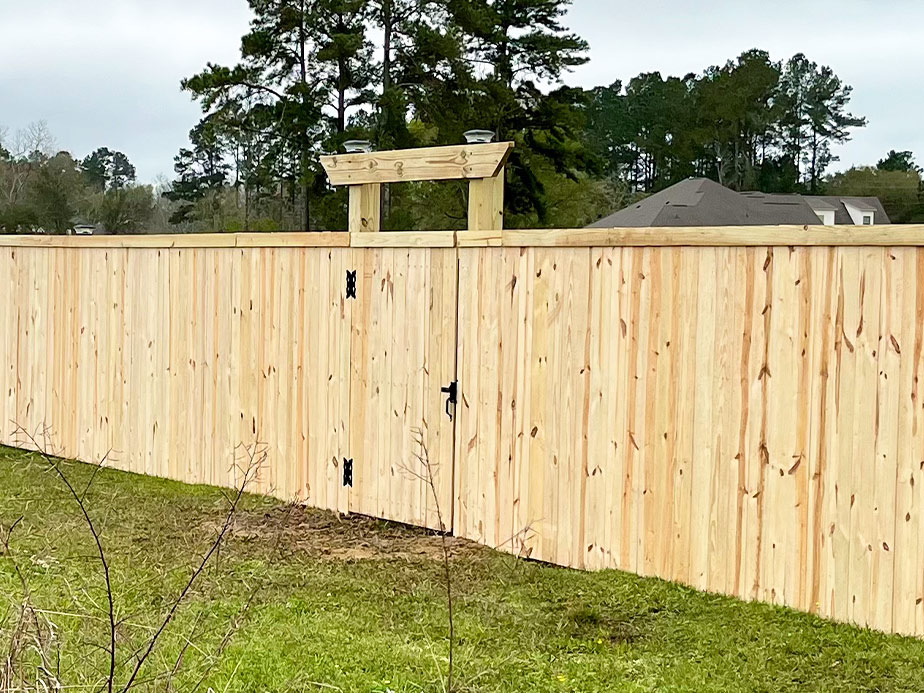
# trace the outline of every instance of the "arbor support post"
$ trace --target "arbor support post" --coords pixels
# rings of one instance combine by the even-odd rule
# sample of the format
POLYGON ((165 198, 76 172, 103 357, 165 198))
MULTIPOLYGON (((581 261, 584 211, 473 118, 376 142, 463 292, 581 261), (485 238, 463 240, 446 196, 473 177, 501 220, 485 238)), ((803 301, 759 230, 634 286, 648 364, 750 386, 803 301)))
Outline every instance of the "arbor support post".
POLYGON ((504 222, 504 198, 505 170, 502 166, 498 174, 489 178, 471 180, 469 184, 468 228, 473 231, 502 230, 504 222))
POLYGON ((381 230, 381 213, 382 185, 378 183, 365 183, 367 184, 349 185, 348 231, 353 232, 377 232, 381 230))

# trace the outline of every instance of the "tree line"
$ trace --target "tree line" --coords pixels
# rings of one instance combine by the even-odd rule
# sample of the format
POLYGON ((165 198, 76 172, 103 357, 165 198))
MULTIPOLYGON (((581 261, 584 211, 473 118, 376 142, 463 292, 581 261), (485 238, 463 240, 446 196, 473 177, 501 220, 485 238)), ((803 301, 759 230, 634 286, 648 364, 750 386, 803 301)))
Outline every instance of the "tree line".
POLYGON ((817 191, 833 158, 831 147, 849 140, 851 128, 863 127, 867 121, 846 111, 851 91, 828 67, 820 66, 799 53, 784 63, 774 62, 765 51, 751 50, 720 67, 710 67, 700 75, 662 78, 658 72, 639 75, 624 85, 620 82, 593 90, 588 110, 589 132, 611 175, 627 177, 637 189, 651 192, 690 176, 706 176, 736 190, 762 190, 766 192, 817 191))
MULTIPOLYGON (((177 231, 338 229, 346 226, 346 191, 331 189, 318 160, 321 154, 340 150, 347 139, 369 139, 378 150, 460 143, 466 130, 482 127, 516 143, 507 172, 506 223, 509 227, 580 226, 690 176, 706 176, 737 190, 816 193, 869 186, 864 194, 876 195, 888 176, 859 173, 830 177, 834 148, 867 122, 848 108, 852 90, 830 69, 801 54, 776 62, 766 51, 750 50, 722 65, 679 77, 650 73, 587 90, 565 84, 569 70, 589 61, 589 45, 563 23, 571 0, 248 0, 253 16, 235 65, 210 64, 182 81, 181 88, 200 103, 204 115, 189 133, 190 144, 175 156, 175 176, 149 216, 177 231)), ((384 226, 391 229, 456 228, 466 225, 466 186, 454 183, 388 185, 384 197, 384 226)), ((900 182, 902 215, 913 217, 920 200, 920 175, 909 154, 900 182)), ((96 194, 132 188, 94 181, 96 194)))
POLYGON ((156 215, 158 205, 152 186, 136 184, 136 169, 124 153, 103 147, 97 149, 81 160, 75 159, 69 152, 56 150, 54 139, 45 122, 37 122, 11 135, 0 130, 0 232, 28 232, 41 231, 60 234, 70 232, 77 226, 98 227, 110 233, 133 233, 156 229, 158 221, 166 223, 166 215, 156 215))

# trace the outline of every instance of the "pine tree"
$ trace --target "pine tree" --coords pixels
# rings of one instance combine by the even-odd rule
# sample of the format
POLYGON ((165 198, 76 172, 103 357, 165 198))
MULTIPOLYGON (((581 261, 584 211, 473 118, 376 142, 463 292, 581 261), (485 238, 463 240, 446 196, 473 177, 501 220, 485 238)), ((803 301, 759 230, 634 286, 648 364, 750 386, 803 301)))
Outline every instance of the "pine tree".
MULTIPOLYGON (((537 84, 559 82, 565 71, 586 62, 587 43, 564 27, 562 21, 571 0, 447 0, 447 7, 454 26, 445 33, 446 38, 459 42, 458 59, 449 62, 453 72, 446 85, 455 94, 467 97, 467 107, 452 109, 457 121, 453 125, 443 122, 440 129, 457 137, 468 128, 485 128, 495 131, 499 139, 512 139, 517 145, 510 160, 507 205, 511 223, 544 224, 549 219, 545 187, 563 179, 575 179, 580 171, 596 170, 596 159, 584 145, 583 130, 584 93, 579 90, 561 87, 545 93, 537 84)), ((432 107, 426 111, 430 119, 439 119, 432 107)))
POLYGON ((180 204, 169 220, 173 224, 181 224, 195 221, 205 205, 207 217, 213 228, 218 225, 218 197, 227 180, 229 167, 225 160, 225 152, 218 133, 206 119, 189 133, 193 149, 182 148, 176 157, 174 167, 177 177, 170 189, 164 193, 164 197, 180 204))
POLYGON ((822 177, 829 164, 836 159, 831 152, 830 145, 844 143, 850 139, 850 128, 865 126, 866 118, 855 116, 846 111, 853 87, 846 85, 826 66, 820 67, 802 54, 797 54, 787 62, 782 74, 778 103, 782 113, 780 128, 784 149, 797 164, 802 163, 805 167, 804 176, 807 180, 810 191, 816 192, 822 177))
POLYGON ((248 0, 254 14, 249 33, 242 38, 242 62, 231 68, 210 63, 204 71, 182 82, 182 87, 198 98, 204 111, 214 114, 234 102, 239 106, 259 104, 272 110, 275 117, 274 131, 276 153, 279 158, 295 164, 284 167, 294 199, 296 187, 300 188, 303 206, 302 223, 304 229, 310 229, 310 197, 318 168, 316 162, 319 143, 323 136, 323 111, 330 88, 319 65, 317 36, 313 34, 317 5, 315 0, 248 0))

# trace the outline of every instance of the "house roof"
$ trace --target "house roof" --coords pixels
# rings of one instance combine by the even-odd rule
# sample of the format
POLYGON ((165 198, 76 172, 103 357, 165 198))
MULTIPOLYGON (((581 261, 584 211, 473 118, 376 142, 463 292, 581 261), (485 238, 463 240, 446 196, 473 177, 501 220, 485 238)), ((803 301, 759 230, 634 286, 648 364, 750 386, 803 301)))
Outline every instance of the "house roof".
POLYGON ((836 211, 837 205, 829 202, 820 196, 814 196, 805 198, 814 211, 836 211))
POLYGON ((835 225, 849 225, 854 223, 844 203, 855 207, 862 212, 870 212, 874 214, 874 220, 876 224, 887 224, 891 223, 887 213, 878 197, 846 197, 830 196, 807 196, 806 199, 812 204, 819 202, 831 205, 835 212, 835 225))
POLYGON ((759 192, 736 192, 709 179, 701 178, 690 178, 652 195, 637 203, 616 212, 592 224, 589 228, 684 226, 812 225, 820 223, 816 211, 835 211, 835 224, 853 224, 852 220, 844 204, 846 202, 864 211, 874 211, 876 223, 891 223, 878 198, 843 198, 835 196, 804 196, 796 194, 771 194, 759 192))
POLYGON ((711 180, 703 178, 692 178, 680 182, 633 205, 617 212, 591 225, 597 228, 618 227, 673 226, 774 225, 781 224, 809 224, 818 223, 818 217, 800 196, 793 195, 768 195, 761 193, 750 193, 744 194, 733 191, 711 180))

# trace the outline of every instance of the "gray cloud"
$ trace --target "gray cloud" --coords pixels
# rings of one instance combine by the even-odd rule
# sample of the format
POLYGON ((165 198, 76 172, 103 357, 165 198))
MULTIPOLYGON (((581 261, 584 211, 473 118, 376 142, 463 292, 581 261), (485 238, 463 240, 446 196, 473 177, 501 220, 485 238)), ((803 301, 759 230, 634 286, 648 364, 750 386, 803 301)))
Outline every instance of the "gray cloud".
POLYGON ((187 141, 187 133, 200 117, 199 107, 179 90, 179 80, 200 70, 207 61, 233 62, 237 56, 241 35, 246 31, 249 13, 245 2, 233 0, 161 0, 153 3, 140 0, 39 0, 27 3, 0 0, 0 124, 14 130, 34 120, 46 120, 60 147, 80 157, 100 145, 123 150, 136 165, 141 179, 149 181, 159 174, 172 174, 172 157, 187 141))
MULTIPOLYGON (((245 0, 34 0, 27 2, 0 0, 0 125, 14 130, 36 120, 46 120, 60 147, 81 157, 97 146, 121 149, 135 162, 142 180, 172 174, 172 157, 187 140, 187 132, 198 120, 200 109, 179 91, 179 80, 201 69, 209 61, 229 63, 236 60, 240 36, 246 31, 249 14, 245 0)), ((627 79, 645 70, 681 75, 721 63, 752 47, 767 49, 775 59, 784 59, 799 51, 830 67, 855 88, 852 111, 868 117, 871 124, 838 151, 842 166, 874 162, 890 148, 912 149, 924 160, 924 73, 924 3, 914 0, 814 0, 779 0, 763 3, 722 0, 705 5, 684 0, 652 0, 644 3, 607 0, 576 0, 568 18, 573 29, 590 41, 592 61, 573 73, 567 81, 587 87, 627 79)))

